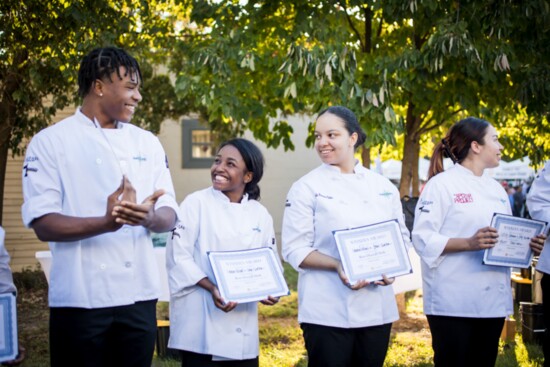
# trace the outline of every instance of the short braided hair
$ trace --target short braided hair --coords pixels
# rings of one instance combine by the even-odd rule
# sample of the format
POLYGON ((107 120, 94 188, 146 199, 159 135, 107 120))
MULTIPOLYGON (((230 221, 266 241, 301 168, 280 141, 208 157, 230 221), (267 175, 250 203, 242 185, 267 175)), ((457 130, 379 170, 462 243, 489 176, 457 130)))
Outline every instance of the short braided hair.
POLYGON ((126 67, 126 75, 135 73, 142 79, 141 71, 137 61, 123 49, 115 47, 105 47, 103 48, 97 48, 93 50, 82 59, 78 75, 79 96, 83 98, 89 93, 91 88, 96 80, 106 78, 111 80, 111 76, 115 71, 121 80, 123 76, 120 73, 120 66, 126 67))
POLYGON ((219 148, 218 151, 225 146, 230 145, 236 148, 241 155, 246 166, 247 171, 252 173, 252 180, 245 185, 244 192, 249 195, 249 199, 258 200, 260 199, 260 188, 258 184, 262 177, 265 161, 262 152, 255 144, 248 140, 243 138, 234 138, 222 143, 219 148))

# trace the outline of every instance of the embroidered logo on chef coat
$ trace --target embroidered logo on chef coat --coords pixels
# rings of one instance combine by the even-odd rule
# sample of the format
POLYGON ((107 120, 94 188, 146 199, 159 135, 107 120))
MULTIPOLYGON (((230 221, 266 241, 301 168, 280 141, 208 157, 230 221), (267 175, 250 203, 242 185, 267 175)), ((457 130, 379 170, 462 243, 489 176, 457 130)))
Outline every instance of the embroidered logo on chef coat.
POLYGON ((184 230, 185 230, 185 226, 182 224, 177 222, 176 227, 175 227, 171 230, 172 234, 171 237, 172 241, 175 237, 177 237, 181 238, 180 232, 184 230))
POLYGON ((454 203, 471 203, 473 202, 473 198, 471 194, 461 193, 456 193, 458 194, 454 194, 454 203))
POLYGON ((25 163, 26 163, 23 167, 24 177, 26 177, 28 176, 28 172, 36 172, 39 170, 35 167, 33 167, 29 166, 30 163, 39 161, 39 158, 36 156, 27 156, 25 159, 25 163))
POLYGON ((384 191, 384 192, 379 193, 379 195, 384 197, 388 198, 394 195, 392 193, 388 191, 384 191))
POLYGON ((421 213, 429 213, 430 211, 428 207, 432 205, 433 203, 433 201, 423 199, 423 200, 420 201, 420 205, 418 208, 421 213))
POLYGON ((315 197, 319 197, 327 199, 333 199, 333 197, 328 195, 325 195, 320 193, 316 193, 315 196, 315 197))
POLYGON ((140 162, 140 163, 146 161, 147 159, 146 157, 140 156, 135 156, 134 155, 133 160, 136 160, 140 162))
POLYGON ((37 172, 38 170, 37 168, 33 167, 29 167, 29 165, 27 164, 23 166, 24 176, 25 177, 29 176, 28 175, 28 172, 37 172))
POLYGON ((261 230, 258 224, 257 226, 252 228, 252 230, 257 232, 260 233, 261 233, 261 230))
POLYGON ((291 204, 288 199, 287 199, 285 203, 285 207, 290 207, 291 205, 291 204))

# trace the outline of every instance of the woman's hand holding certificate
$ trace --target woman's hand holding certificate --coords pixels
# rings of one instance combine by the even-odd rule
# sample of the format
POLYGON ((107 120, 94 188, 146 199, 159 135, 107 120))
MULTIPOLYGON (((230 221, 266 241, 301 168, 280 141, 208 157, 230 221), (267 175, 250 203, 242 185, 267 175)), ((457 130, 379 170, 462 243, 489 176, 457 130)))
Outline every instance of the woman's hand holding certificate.
POLYGON ((485 251, 483 260, 484 264, 493 265, 526 268, 530 266, 533 255, 532 247, 537 248, 538 239, 546 230, 547 222, 495 213, 491 222, 491 226, 497 229, 499 237, 495 246, 485 251))
POLYGON ((290 294, 283 275, 280 263, 276 258, 274 252, 268 247, 249 250, 235 251, 219 251, 207 253, 212 267, 221 298, 226 302, 244 302, 263 301, 267 304, 273 304, 278 301, 277 297, 290 294))
POLYGON ((343 276, 347 277, 349 285, 353 290, 371 282, 381 285, 387 285, 393 282, 393 277, 411 273, 412 269, 397 219, 353 229, 339 230, 333 232, 341 259, 344 275, 339 271, 340 277, 344 280, 343 276))

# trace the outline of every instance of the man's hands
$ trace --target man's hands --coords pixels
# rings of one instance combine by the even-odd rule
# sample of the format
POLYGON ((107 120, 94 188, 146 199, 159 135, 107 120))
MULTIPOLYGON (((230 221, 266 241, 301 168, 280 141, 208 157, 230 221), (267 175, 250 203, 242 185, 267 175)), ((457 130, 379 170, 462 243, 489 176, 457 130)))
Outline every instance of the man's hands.
POLYGON ((127 177, 123 176, 122 182, 119 188, 112 194, 108 197, 108 206, 106 215, 114 220, 108 222, 113 223, 114 231, 123 225, 140 226, 151 229, 155 214, 154 206, 157 200, 165 193, 164 190, 157 190, 151 195, 146 198, 141 204, 137 204, 136 199, 136 191, 127 177))

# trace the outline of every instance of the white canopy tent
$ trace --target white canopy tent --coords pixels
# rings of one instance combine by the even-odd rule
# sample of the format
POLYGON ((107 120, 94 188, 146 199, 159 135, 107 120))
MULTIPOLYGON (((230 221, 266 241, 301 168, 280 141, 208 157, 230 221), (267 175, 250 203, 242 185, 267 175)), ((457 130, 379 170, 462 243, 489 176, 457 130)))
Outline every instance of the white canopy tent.
MULTIPOLYGON (((530 161, 528 157, 524 157, 510 162, 501 161, 498 167, 487 170, 487 174, 497 180, 528 180, 534 177, 535 173, 534 169, 530 167, 530 161)), ((391 159, 381 162, 380 167, 374 169, 390 180, 400 180, 401 176, 402 161, 391 159)), ((419 161, 419 179, 425 181, 427 180, 430 161, 428 159, 420 158, 419 161)), ((451 159, 445 158, 443 162, 445 170, 453 165, 451 159)))
MULTIPOLYGON (((380 169, 376 166, 375 170, 380 173, 387 178, 391 180, 400 180, 401 176, 402 162, 398 160, 390 159, 385 161, 380 164, 380 169)), ((419 180, 427 181, 430 162, 430 159, 420 158, 418 166, 419 176, 419 180)), ((444 163, 444 168, 446 169, 452 165, 452 161, 450 159, 446 158, 443 163, 444 163)))
POLYGON ((489 173, 494 179, 501 180, 528 180, 534 177, 535 173, 534 169, 530 167, 530 160, 527 156, 526 157, 509 162, 501 161, 498 167, 490 170, 489 173))

